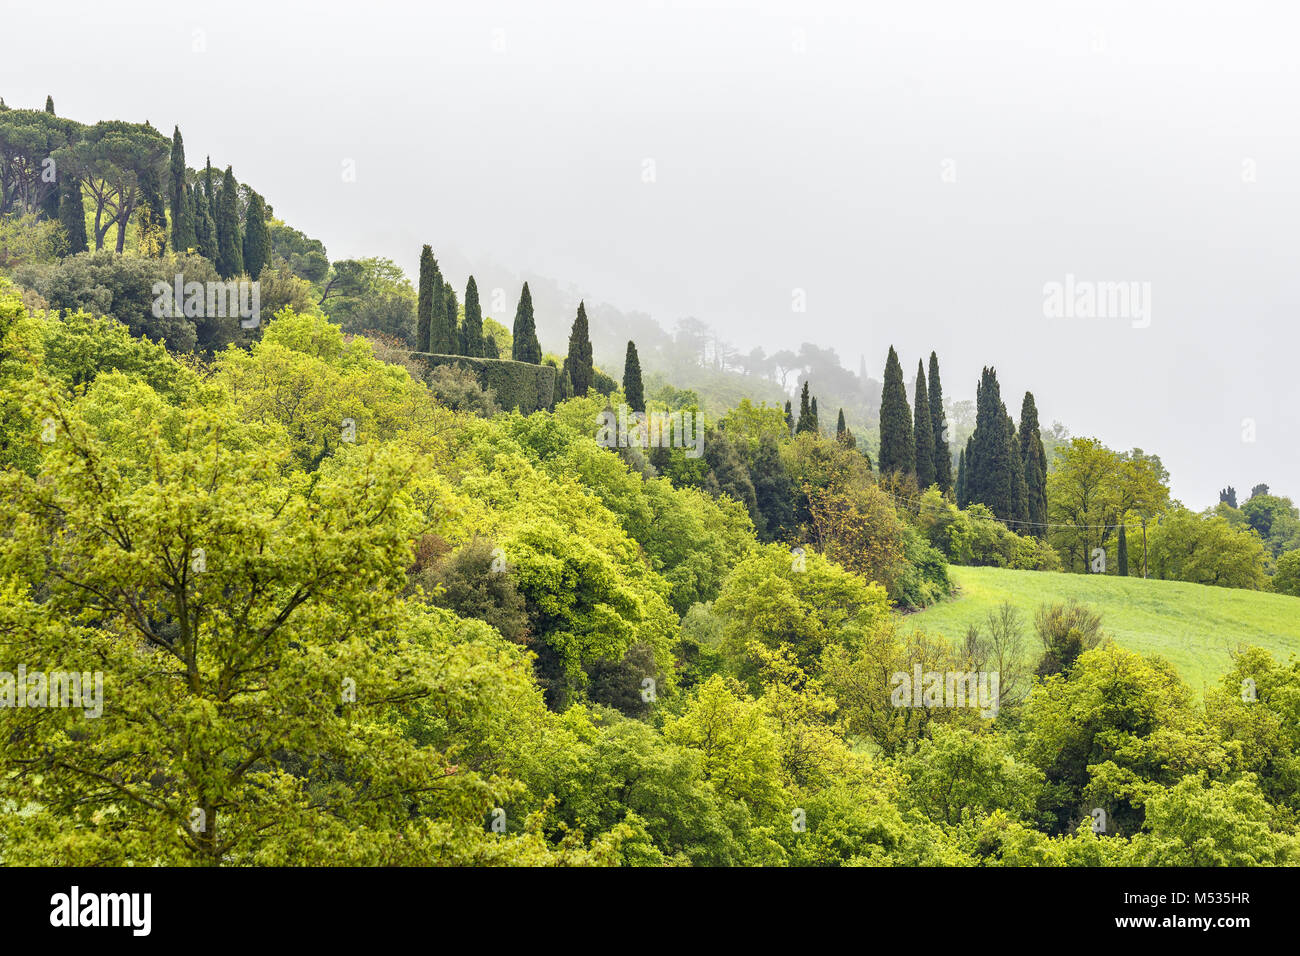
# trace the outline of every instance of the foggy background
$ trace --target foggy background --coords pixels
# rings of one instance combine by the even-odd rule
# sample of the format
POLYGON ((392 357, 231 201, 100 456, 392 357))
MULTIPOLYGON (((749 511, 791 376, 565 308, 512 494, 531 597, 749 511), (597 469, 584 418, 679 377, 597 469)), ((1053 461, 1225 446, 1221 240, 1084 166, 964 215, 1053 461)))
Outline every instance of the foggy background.
MULTIPOLYGON (((1231 483, 1243 498, 1260 481, 1282 494, 1300 495, 1297 246, 1300 242, 1300 110, 1295 8, 1279 3, 918 3, 536 2, 209 4, 167 2, 6 4, 0 21, 8 38, 0 90, 9 106, 41 109, 48 92, 63 117, 149 121, 166 135, 179 123, 191 167, 210 157, 267 197, 279 218, 325 243, 331 258, 390 256, 414 279, 420 244, 430 242, 459 291, 469 268, 547 275, 589 300, 649 313, 667 329, 688 315, 710 324, 740 350, 795 348, 804 340, 836 349, 845 367, 880 378, 888 345, 896 345, 909 381, 919 358, 937 350, 947 399, 972 398, 982 364, 996 364, 1008 410, 1017 418, 1023 391, 1034 390, 1044 428, 1056 419, 1119 450, 1139 446, 1164 458, 1176 497, 1199 510, 1231 483), (1079 281, 1152 283, 1150 328, 1122 319, 1045 319, 1043 286, 1071 274, 1079 281), (807 312, 793 311, 794 290, 804 290, 807 312), (1243 419, 1255 422, 1256 441, 1243 441, 1243 419)), ((537 298, 539 327, 555 304, 537 298)))

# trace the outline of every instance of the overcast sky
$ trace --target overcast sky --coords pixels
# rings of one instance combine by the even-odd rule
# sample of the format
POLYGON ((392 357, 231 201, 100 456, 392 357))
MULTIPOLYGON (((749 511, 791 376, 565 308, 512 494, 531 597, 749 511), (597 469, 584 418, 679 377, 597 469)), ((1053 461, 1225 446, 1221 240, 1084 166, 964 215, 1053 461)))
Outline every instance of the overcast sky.
POLYGON ((891 343, 911 376, 918 358, 938 350, 949 397, 972 397, 981 365, 995 363, 1013 415, 1026 388, 1035 391, 1041 415, 1118 448, 1139 446, 1164 458, 1177 496, 1199 509, 1232 483, 1242 499, 1257 481, 1300 499, 1300 85, 1295 4, 1106 3, 594 2, 273 3, 62 2, 6 5, 2 94, 9 105, 39 108, 51 92, 60 116, 146 120, 168 133, 179 122, 192 166, 210 155, 265 195, 283 220, 324 241, 332 258, 389 255, 413 274, 420 244, 557 278, 589 298, 652 314, 667 328, 689 314, 712 324, 742 349, 796 347, 803 339, 833 347, 854 371, 861 353, 877 379, 891 343), (1150 283, 1149 316, 1051 318, 1045 314, 1045 285, 1073 281, 1150 283), (806 295, 806 312, 794 312, 795 289, 806 295))

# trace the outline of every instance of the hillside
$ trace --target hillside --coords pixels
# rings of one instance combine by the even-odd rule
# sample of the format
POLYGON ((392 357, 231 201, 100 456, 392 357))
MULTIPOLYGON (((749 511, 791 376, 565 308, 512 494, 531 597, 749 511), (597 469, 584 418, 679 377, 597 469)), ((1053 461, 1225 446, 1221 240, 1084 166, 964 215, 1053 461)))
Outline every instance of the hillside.
POLYGON ((1041 603, 1073 597, 1102 613, 1104 630, 1121 646, 1145 654, 1158 654, 1173 663, 1187 682, 1199 692, 1204 685, 1215 682, 1226 669, 1230 650, 1245 643, 1265 648, 1281 661, 1300 652, 1300 597, 1161 580, 953 566, 949 571, 959 590, 956 596, 915 615, 911 620, 954 640, 961 638, 969 624, 983 621, 987 612, 1007 600, 1020 610, 1031 641, 1033 613, 1041 603))

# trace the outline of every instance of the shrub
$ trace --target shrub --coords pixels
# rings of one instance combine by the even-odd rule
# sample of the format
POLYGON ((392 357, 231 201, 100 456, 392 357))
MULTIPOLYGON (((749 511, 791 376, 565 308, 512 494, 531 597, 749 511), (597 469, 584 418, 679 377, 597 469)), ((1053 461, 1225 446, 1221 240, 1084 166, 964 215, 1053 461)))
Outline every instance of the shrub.
POLYGON ((556 378, 555 367, 506 360, 436 354, 424 357, 431 373, 439 366, 458 365, 473 372, 481 387, 494 393, 496 402, 504 409, 517 409, 524 414, 551 409, 553 402, 556 378))

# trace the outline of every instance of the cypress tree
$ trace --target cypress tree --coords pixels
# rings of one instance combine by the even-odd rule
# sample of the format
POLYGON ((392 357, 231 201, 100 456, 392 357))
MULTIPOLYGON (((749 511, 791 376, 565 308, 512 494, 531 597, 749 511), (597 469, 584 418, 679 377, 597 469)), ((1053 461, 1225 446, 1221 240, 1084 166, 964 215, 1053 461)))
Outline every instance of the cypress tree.
POLYGON ((784 410, 788 433, 792 436, 795 432, 795 423, 793 415, 791 400, 786 400, 784 410))
POLYGON ((500 350, 493 334, 489 332, 484 336, 483 343, 483 357, 491 359, 500 359, 500 350))
POLYGON ((236 180, 233 175, 232 167, 228 166, 225 172, 217 202, 216 226, 217 230, 217 260, 215 264, 218 272, 222 277, 227 279, 240 275, 244 270, 243 257, 238 215, 238 197, 236 180))
POLYGON ((463 354, 474 357, 485 356, 481 307, 476 282, 473 276, 469 276, 465 294, 463 335, 464 341, 463 354))
POLYGON ((986 504, 1002 520, 1027 518, 1027 491, 1014 426, 1000 397, 1000 389, 994 369, 985 367, 977 393, 977 420, 966 457, 966 487, 969 500, 986 504))
POLYGON ((1028 521, 1035 523, 1031 532, 1040 537, 1046 537, 1047 505, 1047 467, 1035 399, 1031 392, 1026 392, 1022 404, 1019 434, 1020 438, 1020 453, 1026 486, 1028 521))
POLYGON ((1118 542, 1118 575, 1128 577, 1128 551, 1125 525, 1121 524, 1119 527, 1118 542))
MULTIPOLYGON (((58 220, 60 216, 60 199, 62 191, 56 178, 55 186, 50 191, 41 206, 41 211, 47 220, 58 220)), ((55 114, 52 96, 47 94, 45 112, 51 115, 55 114)), ((0 195, 0 208, 4 202, 4 197, 0 195)))
POLYGON ((243 241, 243 255, 245 271, 255 279, 260 275, 264 266, 268 264, 270 257, 270 236, 266 221, 266 210, 264 200, 254 191, 251 196, 246 216, 246 223, 243 241))
POLYGON ((812 412, 809 397, 809 386, 807 380, 805 380, 802 387, 799 415, 795 428, 796 434, 805 432, 811 430, 812 424, 812 412))
POLYGON ((969 503, 966 487, 966 450, 962 449, 959 453, 959 457, 957 475, 955 489, 956 500, 959 508, 965 508, 969 503))
POLYGON ((68 244, 68 255, 88 251, 88 242, 85 224, 85 214, 81 181, 74 177, 65 177, 61 185, 61 195, 59 209, 59 219, 65 232, 68 244))
POLYGON ((418 296, 417 301, 417 329, 416 352, 430 352, 432 330, 434 281, 437 267, 430 246, 426 243, 422 248, 419 263, 418 296))
POLYGON ((206 157, 205 171, 203 181, 203 186, 209 210, 212 213, 215 221, 215 189, 213 173, 210 157, 206 157))
POLYGON ((461 332, 459 325, 459 305, 454 288, 450 282, 444 282, 443 289, 443 329, 442 336, 448 347, 448 354, 463 354, 461 332))
POLYGON ((194 215, 196 248, 200 255, 215 262, 217 254, 216 229, 211 207, 204 189, 201 184, 197 183, 189 190, 194 207, 194 215))
POLYGON ((585 396, 591 383, 594 369, 593 354, 584 302, 580 301, 569 339, 567 363, 572 381, 573 393, 580 397, 585 396))
POLYGON ((918 366, 914 398, 914 434, 915 472, 919 489, 924 490, 935 483, 933 437, 933 422, 930 412, 928 393, 923 362, 918 360, 918 366))
MULTIPOLYGON (((1028 493, 1024 470, 1019 457, 1020 444, 1014 420, 1008 413, 1005 417, 1005 431, 1007 446, 1007 459, 1010 463, 1009 472, 1009 480, 1011 495, 1010 510, 1006 517, 1022 523, 1028 521, 1028 493)), ((1016 529, 1023 530, 1023 525, 1016 529)))
POLYGON ((843 410, 841 406, 838 413, 836 429, 836 440, 842 443, 844 442, 847 429, 843 410))
POLYGON ((880 416, 880 440, 879 469, 882 476, 892 472, 911 472, 915 463, 915 454, 912 430, 912 413, 907 400, 901 365, 895 349, 891 346, 888 354, 883 383, 880 416))
POLYGON ((945 494, 952 489, 953 482, 951 452, 946 436, 947 426, 937 355, 933 350, 929 358, 928 397, 932 426, 934 473, 934 481, 945 494))
MULTIPOLYGON (((541 364, 542 353, 535 328, 531 295, 527 282, 524 282, 513 326, 512 358, 516 361, 527 362, 531 364, 541 364)), ((629 342, 629 360, 636 355, 634 346, 629 342)), ((640 385, 639 364, 637 364, 637 384, 640 385)))
POLYGON ((646 407, 641 372, 637 350, 633 342, 629 340, 626 354, 623 381, 623 388, 626 400, 630 408, 634 411, 644 412, 646 407))
POLYGON ((186 169, 183 140, 177 125, 174 129, 170 159, 169 200, 172 219, 172 247, 175 252, 184 253, 189 249, 197 247, 197 239, 195 217, 186 183, 186 169))
POLYGON ((138 202, 139 246, 142 255, 150 257, 161 257, 166 251, 166 214, 159 171, 151 165, 141 171, 138 176, 139 204, 138 202))
POLYGON ((811 400, 810 408, 811 416, 811 424, 809 430, 815 434, 820 435, 819 417, 818 410, 818 404, 815 395, 811 400))

